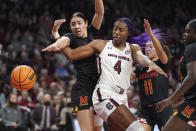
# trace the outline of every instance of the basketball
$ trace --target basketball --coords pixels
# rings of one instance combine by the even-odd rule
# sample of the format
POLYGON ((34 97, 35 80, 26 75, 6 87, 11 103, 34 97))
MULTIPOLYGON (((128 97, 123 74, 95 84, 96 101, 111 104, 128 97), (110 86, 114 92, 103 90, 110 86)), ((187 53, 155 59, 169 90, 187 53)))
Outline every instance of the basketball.
POLYGON ((34 71, 31 67, 25 65, 21 65, 16 67, 15 67, 11 73, 11 83, 13 87, 20 91, 26 91, 32 88, 36 81, 36 75, 34 71))

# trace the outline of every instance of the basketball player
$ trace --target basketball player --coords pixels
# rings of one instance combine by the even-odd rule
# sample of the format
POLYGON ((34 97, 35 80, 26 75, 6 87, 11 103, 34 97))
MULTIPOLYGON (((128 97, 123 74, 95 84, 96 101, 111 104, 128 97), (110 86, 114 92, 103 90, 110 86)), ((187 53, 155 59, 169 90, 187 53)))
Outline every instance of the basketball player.
MULTIPOLYGON (((96 56, 94 55, 81 60, 73 60, 72 62, 76 70, 77 74, 76 76, 77 80, 75 84, 73 86, 71 93, 72 111, 75 113, 81 129, 81 131, 101 131, 103 122, 101 119, 94 115, 94 111, 92 109, 92 94, 98 79, 98 73, 96 65, 96 56), (95 117, 95 121, 92 119, 95 117), (94 125, 95 127, 92 126, 94 125)), ((63 19, 55 21, 52 33, 54 37, 57 41, 60 41, 64 39, 68 39, 70 42, 70 48, 74 49, 78 47, 83 46, 91 42, 94 38, 99 29, 100 29, 104 14, 104 8, 102 0, 95 0, 95 14, 92 21, 91 25, 88 26, 88 22, 83 13, 77 12, 73 14, 70 20, 70 27, 72 31, 72 33, 65 34, 63 37, 60 37, 58 30, 59 29, 61 24, 65 22, 65 19, 63 19)))
POLYGON ((61 49, 66 56, 70 59, 74 60, 78 59, 82 59, 96 54, 99 56, 98 67, 100 77, 93 93, 93 104, 95 111, 103 120, 107 122, 109 126, 111 131, 143 131, 143 127, 129 110, 128 107, 127 94, 127 90, 130 85, 130 76, 131 78, 133 60, 135 60, 144 66, 148 66, 150 69, 155 70, 161 73, 166 75, 164 72, 144 55, 142 53, 140 47, 134 44, 129 44, 126 40, 134 38, 132 34, 133 30, 133 24, 131 20, 127 18, 119 18, 115 23, 113 29, 112 36, 113 34, 113 40, 106 41, 104 40, 96 40, 92 42, 87 45, 73 49, 66 47, 70 40, 58 41, 46 48, 42 51, 53 51, 53 48, 61 49))
POLYGON ((180 87, 176 90, 172 96, 160 102, 156 105, 157 111, 161 111, 166 107, 174 103, 184 94, 185 100, 182 104, 177 107, 177 111, 169 120, 164 127, 162 131, 191 131, 196 130, 196 119, 196 19, 193 19, 186 25, 185 32, 183 35, 183 39, 185 44, 187 44, 184 55, 181 59, 180 64, 180 71, 182 83, 180 87))
MULTIPOLYGON (((153 127, 157 124, 160 130, 165 124, 169 118, 169 117, 172 113, 172 108, 171 106, 166 108, 161 112, 157 112, 155 109, 155 105, 157 102, 162 100, 168 98, 169 83, 169 79, 163 75, 158 73, 154 71, 146 72, 149 68, 144 68, 138 67, 135 72, 138 79, 139 91, 140 100, 141 104, 141 108, 139 111, 137 116, 139 121, 141 122, 145 130, 146 131, 152 131, 150 130, 155 128, 153 127)), ((144 28, 146 33, 142 34, 150 37, 144 37, 146 38, 145 51, 145 55, 157 65, 162 68, 162 70, 168 74, 170 57, 171 57, 171 54, 168 48, 160 43, 159 39, 163 41, 164 40, 164 36, 160 33, 158 29, 151 30, 151 26, 147 20, 144 20, 144 28)))

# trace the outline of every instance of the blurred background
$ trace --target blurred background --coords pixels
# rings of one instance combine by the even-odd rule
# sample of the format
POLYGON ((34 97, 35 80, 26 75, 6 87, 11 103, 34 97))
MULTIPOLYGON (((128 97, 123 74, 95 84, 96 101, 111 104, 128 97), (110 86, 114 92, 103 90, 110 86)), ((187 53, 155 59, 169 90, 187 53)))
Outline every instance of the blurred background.
MULTIPOLYGON (((34 125, 30 122, 24 121, 32 119, 33 112, 42 101, 43 95, 47 93, 50 94, 52 101, 52 105, 56 112, 57 126, 61 127, 61 130, 77 130, 79 125, 75 124, 75 117, 71 112, 70 99, 72 86, 75 82, 75 71, 73 65, 60 53, 42 53, 40 50, 54 42, 54 40, 51 33, 53 24, 56 19, 66 18, 67 22, 62 25, 59 32, 62 35, 70 31, 69 26, 69 20, 72 14, 77 11, 83 12, 87 17, 90 24, 94 14, 94 0, 14 0, 0 0, 0 46, 3 48, 0 56, 0 108, 4 107, 10 93, 15 92, 17 93, 18 101, 18 106, 25 107, 25 109, 21 109, 23 117, 23 125, 30 128, 34 125), (37 82, 31 90, 27 92, 17 92, 10 84, 10 74, 13 68, 21 64, 31 66, 35 71, 37 75, 37 82)), ((167 36, 167 45, 170 49, 174 57, 171 61, 169 76, 170 84, 169 94, 171 95, 174 91, 180 85, 179 81, 178 70, 179 61, 185 48, 182 38, 185 26, 189 20, 196 18, 195 14, 196 10, 194 7, 195 0, 114 0, 103 0, 105 10, 104 19, 101 29, 98 34, 97 38, 107 39, 111 39, 111 32, 115 19, 121 17, 129 17, 133 19, 136 27, 134 33, 136 36, 140 34, 144 31, 143 26, 143 20, 144 18, 148 19, 152 27, 160 27, 167 36)), ((132 81, 128 92, 129 104, 130 109, 134 114, 138 110, 140 101, 138 95, 138 88, 136 82, 132 81)))

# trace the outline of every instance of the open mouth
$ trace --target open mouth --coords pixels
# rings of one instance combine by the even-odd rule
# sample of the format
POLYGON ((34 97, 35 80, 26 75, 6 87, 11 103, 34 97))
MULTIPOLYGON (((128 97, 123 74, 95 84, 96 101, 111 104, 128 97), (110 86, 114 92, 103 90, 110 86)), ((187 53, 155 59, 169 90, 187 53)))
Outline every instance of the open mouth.
POLYGON ((119 37, 118 36, 114 36, 114 40, 117 41, 119 40, 119 37))
POLYGON ((145 55, 148 56, 151 54, 148 52, 146 52, 145 55))
POLYGON ((81 33, 81 31, 77 31, 75 32, 78 37, 81 33))

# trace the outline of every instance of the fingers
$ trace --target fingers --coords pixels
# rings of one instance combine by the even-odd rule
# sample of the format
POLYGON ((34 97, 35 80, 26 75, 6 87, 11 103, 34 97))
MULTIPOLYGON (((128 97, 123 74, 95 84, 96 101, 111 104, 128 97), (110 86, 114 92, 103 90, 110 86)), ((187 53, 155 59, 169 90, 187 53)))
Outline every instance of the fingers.
POLYGON ((49 47, 49 46, 43 49, 42 48, 42 52, 48 51, 49 47))
POLYGON ((157 103, 155 108, 157 112, 161 112, 162 111, 161 108, 160 103, 157 103))
POLYGON ((64 19, 55 20, 54 25, 55 26, 60 25, 66 22, 66 21, 65 17, 64 19))
POLYGON ((155 108, 157 112, 162 112, 165 107, 164 101, 159 102, 157 103, 155 108))
POLYGON ((53 44, 49 46, 43 49, 42 48, 42 52, 49 51, 60 51, 60 49, 55 46, 53 44))
POLYGON ((151 72, 152 70, 150 67, 147 71, 147 72, 151 72))
POLYGON ((156 66, 155 69, 155 70, 166 77, 168 77, 168 76, 160 67, 156 66))

